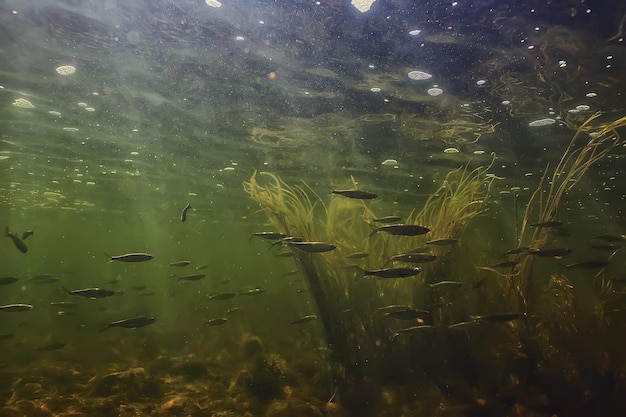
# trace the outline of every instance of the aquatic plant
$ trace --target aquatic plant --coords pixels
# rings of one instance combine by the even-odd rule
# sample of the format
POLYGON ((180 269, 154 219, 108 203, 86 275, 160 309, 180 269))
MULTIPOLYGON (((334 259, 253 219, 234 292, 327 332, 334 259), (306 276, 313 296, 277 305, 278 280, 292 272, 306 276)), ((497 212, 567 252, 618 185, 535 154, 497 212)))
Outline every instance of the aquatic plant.
MULTIPOLYGON (((626 116, 622 117, 611 122, 602 124, 591 133, 592 123, 600 117, 599 113, 588 118, 576 131, 555 169, 551 172, 548 165, 536 189, 532 194, 526 207, 522 223, 518 246, 526 246, 536 249, 543 249, 553 238, 549 228, 539 228, 529 229, 529 225, 534 218, 539 222, 549 222, 558 220, 560 206, 567 194, 577 186, 589 169, 626 142, 619 136, 618 129, 626 127, 626 116), (588 139, 583 138, 588 134, 588 139)), ((534 257, 528 256, 523 260, 519 275, 519 284, 517 296, 519 307, 523 312, 527 310, 532 267, 534 257)))
MULTIPOLYGON (((422 297, 424 278, 396 280, 363 279, 361 268, 369 267, 378 268, 386 263, 391 255, 412 250, 414 245, 425 237, 413 237, 391 236, 382 232, 371 234, 375 215, 363 201, 333 195, 327 205, 308 185, 289 185, 272 173, 255 172, 249 181, 244 183, 244 190, 255 200, 277 231, 309 240, 327 241, 335 244, 338 249, 324 254, 310 254, 295 250, 295 261, 306 279, 326 332, 328 344, 332 346, 339 400, 356 415, 367 415, 372 412, 380 392, 378 385, 382 383, 385 375, 401 375, 411 368, 392 359, 397 352, 381 347, 380 341, 389 339, 389 322, 375 317, 378 308, 403 298, 409 304, 422 297), (370 255, 357 266, 346 266, 345 255, 354 252, 364 252, 370 255), (362 404, 364 395, 372 399, 369 404, 362 404)), ((487 173, 495 160, 495 154, 490 165, 473 169, 466 165, 447 173, 444 182, 427 200, 423 209, 412 213, 406 219, 406 224, 425 224, 434 230, 432 237, 460 238, 471 219, 485 211, 491 186, 496 177, 487 173)), ((436 249, 443 256, 453 252, 449 247, 436 249)), ((450 267, 443 262, 437 271, 441 272, 450 267)), ((352 188, 358 188, 355 179, 351 178, 352 188)))

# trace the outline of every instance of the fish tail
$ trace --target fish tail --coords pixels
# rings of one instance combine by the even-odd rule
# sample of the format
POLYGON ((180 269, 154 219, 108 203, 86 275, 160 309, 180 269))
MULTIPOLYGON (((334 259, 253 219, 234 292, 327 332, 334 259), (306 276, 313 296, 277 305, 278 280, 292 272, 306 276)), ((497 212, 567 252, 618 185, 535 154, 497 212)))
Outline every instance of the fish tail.
POLYGON ((109 324, 107 324, 106 327, 103 328, 99 330, 99 333, 102 333, 109 329, 111 327, 113 327, 109 324))
POLYGON ((6 237, 10 237, 10 233, 9 228, 8 226, 5 226, 5 235, 6 237))
POLYGON ((369 235, 369 237, 371 237, 376 234, 379 230, 378 227, 370 223, 367 224, 373 229, 369 235))
POLYGON ((68 294, 72 294, 70 293, 72 292, 63 286, 60 287, 68 294))

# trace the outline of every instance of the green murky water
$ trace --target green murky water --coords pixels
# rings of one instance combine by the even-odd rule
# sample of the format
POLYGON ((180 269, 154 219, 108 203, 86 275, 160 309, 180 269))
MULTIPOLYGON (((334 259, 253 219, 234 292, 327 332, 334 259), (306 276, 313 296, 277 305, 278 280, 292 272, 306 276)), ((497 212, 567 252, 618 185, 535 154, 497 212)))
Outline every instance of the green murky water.
POLYGON ((224 1, 220 8, 202 1, 48 1, 4 1, 0 7, 0 216, 11 233, 0 245, 0 405, 1 416, 424 416, 618 416, 624 413, 625 254, 624 181, 624 6, 615 1, 592 4, 560 1, 544 3, 377 1, 364 13, 348 1, 318 2, 224 1), (371 232, 375 217, 391 216, 432 229, 428 234, 410 237, 371 232), (333 251, 312 254, 291 245, 250 236, 265 230, 335 246, 333 251), (429 263, 390 262, 392 255, 425 251, 437 259, 429 263), (402 278, 375 278, 378 268, 420 268, 418 275, 402 278), (373 200, 348 199, 330 192, 352 187, 378 194, 373 200), (139 252, 154 255, 148 262, 110 262, 107 256, 139 252), (114 292, 112 296, 92 299, 67 292, 96 287, 114 292), (425 245, 438 237, 456 240, 447 246, 425 245), (127 319, 155 318, 137 328, 127 319), (560 226, 536 227, 530 223, 562 221, 560 226), (345 258, 353 252, 367 252, 367 258, 345 258), (264 171, 286 181, 280 187, 264 171), (189 202, 186 221, 180 214, 189 202))

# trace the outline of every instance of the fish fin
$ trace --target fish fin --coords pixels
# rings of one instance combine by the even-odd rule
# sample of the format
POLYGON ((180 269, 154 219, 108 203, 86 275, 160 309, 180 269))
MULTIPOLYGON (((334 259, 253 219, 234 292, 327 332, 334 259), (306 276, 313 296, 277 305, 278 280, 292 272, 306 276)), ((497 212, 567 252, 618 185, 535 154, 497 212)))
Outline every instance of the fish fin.
POLYGON ((109 324, 107 324, 106 327, 103 328, 99 330, 99 333, 101 333, 107 330, 111 327, 113 327, 109 324))

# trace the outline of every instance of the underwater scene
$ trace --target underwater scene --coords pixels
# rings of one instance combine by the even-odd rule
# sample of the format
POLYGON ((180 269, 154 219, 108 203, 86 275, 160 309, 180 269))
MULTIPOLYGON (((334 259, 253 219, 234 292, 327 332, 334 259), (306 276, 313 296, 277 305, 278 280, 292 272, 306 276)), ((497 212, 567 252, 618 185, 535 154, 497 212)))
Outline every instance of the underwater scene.
POLYGON ((0 417, 200 416, 221 417, 626 416, 626 3, 621 1, 401 0, 1 0, 0 5, 0 357, 0 417))

